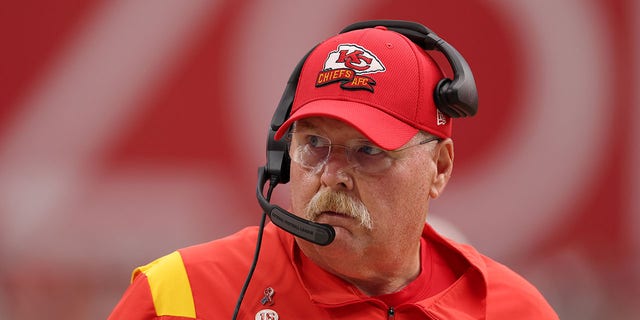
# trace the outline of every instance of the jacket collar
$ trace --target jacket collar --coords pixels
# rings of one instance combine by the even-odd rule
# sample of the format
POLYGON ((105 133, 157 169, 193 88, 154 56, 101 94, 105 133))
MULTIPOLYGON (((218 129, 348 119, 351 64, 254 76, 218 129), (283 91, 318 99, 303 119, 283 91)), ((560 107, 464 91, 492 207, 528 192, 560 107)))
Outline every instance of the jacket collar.
MULTIPOLYGON (((486 276, 486 265, 481 255, 471 246, 457 243, 441 236, 426 223, 421 237, 425 240, 434 243, 439 243, 464 260, 469 266, 453 285, 433 297, 415 303, 423 312, 434 318, 449 319, 464 319, 468 318, 479 319, 484 317, 486 306, 487 285, 486 276)), ((383 301, 364 295, 356 287, 319 267, 308 258, 304 254, 296 244, 293 236, 278 228, 278 232, 299 280, 311 301, 326 308, 337 308, 365 302, 384 305, 383 301)), ((399 309, 403 306, 393 306, 399 309)))

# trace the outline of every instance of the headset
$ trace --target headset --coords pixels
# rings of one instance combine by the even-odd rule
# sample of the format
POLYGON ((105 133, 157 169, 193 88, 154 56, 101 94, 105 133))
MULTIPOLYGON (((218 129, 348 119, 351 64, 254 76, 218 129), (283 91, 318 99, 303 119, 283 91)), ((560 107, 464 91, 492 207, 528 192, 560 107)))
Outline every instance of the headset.
MULTIPOLYGON (((290 178, 290 164, 291 160, 288 153, 288 142, 284 139, 274 140, 275 133, 289 117, 302 68, 308 56, 316 48, 314 47, 299 61, 289 78, 280 101, 272 118, 268 134, 266 151, 267 163, 257 171, 259 176, 256 191, 257 200, 264 211, 259 228, 253 261, 237 301, 232 319, 236 319, 245 294, 257 264, 267 214, 273 223, 279 227, 296 236, 319 245, 326 246, 334 240, 335 231, 331 225, 313 222, 299 217, 276 205, 270 203, 271 193, 277 184, 286 184, 290 178), (269 186, 266 198, 263 193, 268 180, 269 186)), ((458 51, 430 30, 421 24, 413 22, 397 20, 371 20, 354 23, 344 28, 340 33, 379 26, 383 26, 392 31, 400 33, 426 51, 435 50, 441 52, 446 58, 451 66, 454 76, 454 80, 446 78, 441 79, 435 87, 433 95, 436 105, 441 112, 453 118, 468 117, 476 114, 478 105, 478 96, 475 81, 469 65, 458 51)))
MULTIPOLYGON (((320 224, 303 219, 270 202, 263 194, 265 184, 269 180, 272 187, 278 184, 286 184, 290 177, 290 164, 291 160, 288 154, 288 142, 283 139, 279 140, 274 139, 275 133, 289 117, 302 68, 307 57, 315 47, 299 61, 289 78, 280 101, 272 118, 268 134, 266 151, 267 161, 265 166, 259 168, 259 177, 256 191, 258 202, 269 216, 274 224, 287 231, 299 237, 320 245, 327 245, 331 243, 335 235, 333 228, 326 224, 320 224)), ((446 58, 451 66, 455 79, 443 78, 436 85, 433 95, 436 105, 441 112, 453 118, 473 116, 477 113, 478 103, 478 96, 475 81, 468 63, 456 49, 422 24, 408 21, 396 20, 370 20, 354 23, 344 28, 340 33, 379 26, 383 26, 392 31, 400 33, 426 51, 435 50, 441 52, 446 58)))

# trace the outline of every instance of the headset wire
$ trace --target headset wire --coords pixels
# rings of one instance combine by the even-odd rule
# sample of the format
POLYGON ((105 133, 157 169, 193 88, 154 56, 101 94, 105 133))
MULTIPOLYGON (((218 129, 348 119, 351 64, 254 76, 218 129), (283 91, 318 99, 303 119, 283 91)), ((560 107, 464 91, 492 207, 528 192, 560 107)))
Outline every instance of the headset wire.
MULTIPOLYGON (((233 313, 232 320, 236 320, 243 300, 249 284, 252 278, 254 272, 256 268, 260 253, 264 229, 266 222, 267 212, 263 210, 263 213, 259 227, 256 243, 256 246, 252 263, 240 293, 233 313)), ((278 183, 278 179, 272 176, 270 180, 269 186, 266 197, 266 201, 270 201, 271 195, 275 187, 278 183)))

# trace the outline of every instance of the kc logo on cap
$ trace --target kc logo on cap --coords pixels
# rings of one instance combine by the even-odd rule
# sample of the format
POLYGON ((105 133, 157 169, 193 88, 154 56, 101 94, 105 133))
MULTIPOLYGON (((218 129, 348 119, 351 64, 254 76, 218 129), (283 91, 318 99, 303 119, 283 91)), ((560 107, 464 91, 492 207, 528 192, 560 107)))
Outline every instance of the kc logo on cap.
POLYGON ((329 53, 322 69, 319 73, 316 80, 316 87, 319 87, 334 83, 340 83, 341 88, 349 90, 363 90, 374 91, 375 80, 367 76, 363 76, 363 74, 369 74, 379 72, 384 72, 386 69, 378 57, 368 50, 360 46, 353 44, 340 44, 336 50, 329 53))

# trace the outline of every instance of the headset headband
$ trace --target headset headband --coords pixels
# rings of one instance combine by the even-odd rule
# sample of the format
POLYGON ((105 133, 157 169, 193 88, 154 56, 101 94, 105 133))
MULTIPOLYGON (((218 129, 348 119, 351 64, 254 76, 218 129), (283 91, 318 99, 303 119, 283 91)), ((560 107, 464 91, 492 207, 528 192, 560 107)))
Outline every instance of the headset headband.
POLYGON ((439 110, 453 118, 472 116, 477 113, 478 103, 478 96, 475 81, 469 65, 459 52, 452 46, 442 39, 429 29, 423 25, 413 22, 397 20, 372 20, 368 21, 357 22, 344 28, 340 33, 379 26, 383 26, 392 31, 400 33, 425 50, 436 50, 442 52, 447 59, 452 68, 454 75, 453 80, 447 78, 440 80, 434 91, 434 99, 439 110))
MULTIPOLYGON (((446 57, 454 73, 454 79, 443 78, 439 81, 433 93, 434 100, 439 110, 452 118, 468 117, 476 114, 478 107, 478 96, 475 81, 468 63, 456 49, 423 25, 415 22, 396 20, 370 20, 351 24, 343 29, 340 33, 379 26, 383 26, 392 31, 398 32, 425 50, 435 50, 440 52, 446 57)), ((287 183, 289 179, 290 160, 287 151, 287 142, 283 140, 275 140, 274 136, 276 132, 289 117, 302 68, 308 56, 315 48, 314 46, 300 61, 294 69, 288 81, 280 101, 272 118, 267 139, 267 155, 266 174, 278 183, 287 183)))

